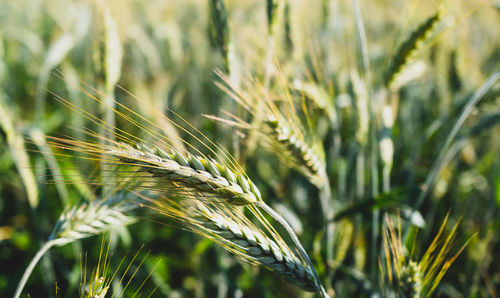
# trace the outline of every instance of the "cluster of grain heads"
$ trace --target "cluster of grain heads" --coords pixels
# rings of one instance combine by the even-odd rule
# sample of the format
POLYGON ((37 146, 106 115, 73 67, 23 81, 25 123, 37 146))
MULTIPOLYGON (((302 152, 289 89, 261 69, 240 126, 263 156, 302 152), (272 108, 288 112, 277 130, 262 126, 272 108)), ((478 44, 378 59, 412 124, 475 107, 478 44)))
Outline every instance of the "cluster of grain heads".
POLYGON ((19 283, 14 297, 19 297, 32 271, 42 256, 53 246, 61 246, 83 238, 90 237, 108 231, 114 227, 122 227, 136 221, 136 218, 127 214, 137 206, 126 194, 120 193, 111 196, 86 203, 77 204, 62 213, 54 227, 52 232, 47 241, 35 255, 26 269, 19 283))
POLYGON ((314 276, 315 287, 323 292, 320 281, 308 256, 294 232, 286 221, 263 201, 260 193, 256 186, 236 164, 232 163, 233 166, 201 156, 197 156, 187 153, 183 155, 171 148, 167 151, 142 143, 138 143, 133 146, 122 142, 113 142, 109 145, 104 145, 99 142, 84 142, 52 137, 52 145, 58 147, 92 156, 106 156, 107 162, 117 166, 112 173, 120 184, 130 186, 126 181, 133 181, 135 189, 145 188, 151 190, 158 195, 165 195, 183 200, 195 196, 197 201, 215 204, 221 208, 228 207, 234 209, 238 206, 247 206, 251 208, 259 208, 263 210, 285 228, 298 250, 301 256, 307 263, 314 276), (149 173, 146 176, 139 173, 149 173))
MULTIPOLYGON (((141 139, 121 130, 114 131, 117 139, 125 142, 111 140, 100 134, 90 132, 89 136, 98 140, 88 141, 51 137, 51 145, 60 149, 78 152, 87 158, 104 160, 107 165, 115 165, 107 171, 114 177, 116 183, 122 188, 138 190, 143 189, 150 189, 157 195, 175 197, 181 201, 195 196, 197 201, 215 204, 221 208, 228 207, 234 209, 239 206, 245 206, 253 210, 262 210, 270 216, 285 229, 296 247, 301 257, 306 263, 314 278, 314 286, 324 296, 328 296, 322 286, 319 278, 307 253, 287 221, 264 202, 258 189, 241 168, 227 152, 217 155, 217 160, 188 153, 183 154, 173 149, 169 143, 169 138, 158 134, 139 124, 122 113, 115 111, 123 119, 144 130, 166 147, 166 151, 154 146, 145 145, 141 139), (104 139, 106 143, 100 142, 104 139)), ((87 118, 101 127, 113 127, 113 125, 85 113, 87 118)), ((60 101, 79 111, 86 113, 60 97, 60 101)), ((197 139, 206 148, 216 155, 214 149, 197 139)), ((305 155, 313 151, 302 148, 305 155)), ((201 154, 194 146, 186 142, 186 144, 201 154)), ((207 139, 210 144, 219 149, 213 142, 207 139)), ((260 222, 268 222, 261 216, 260 222)), ((301 143, 291 142, 299 147, 301 143)), ((98 98, 92 97, 96 101, 101 102, 98 98)), ((306 160, 315 160, 312 156, 306 160)), ((194 127, 185 121, 189 125, 199 133, 194 127)), ((318 166, 320 170, 325 166, 318 166)), ((297 278, 305 274, 300 273, 297 278)), ((137 117, 142 117, 134 112, 137 117)))
POLYGON ((171 186, 169 195, 179 195, 187 199, 196 193, 198 201, 219 204, 222 208, 227 205, 233 208, 240 205, 255 206, 261 208, 286 229, 302 256, 308 264, 315 277, 316 288, 322 290, 319 279, 305 250, 288 223, 262 200, 259 190, 249 178, 242 172, 232 169, 228 166, 207 158, 190 154, 182 155, 173 150, 168 153, 156 147, 151 147, 144 144, 138 144, 134 147, 124 143, 117 143, 117 147, 105 149, 103 153, 119 158, 121 164, 129 165, 134 167, 138 166, 140 171, 148 172, 155 178, 160 181, 160 187, 155 189, 161 192, 161 182, 166 183, 171 186))

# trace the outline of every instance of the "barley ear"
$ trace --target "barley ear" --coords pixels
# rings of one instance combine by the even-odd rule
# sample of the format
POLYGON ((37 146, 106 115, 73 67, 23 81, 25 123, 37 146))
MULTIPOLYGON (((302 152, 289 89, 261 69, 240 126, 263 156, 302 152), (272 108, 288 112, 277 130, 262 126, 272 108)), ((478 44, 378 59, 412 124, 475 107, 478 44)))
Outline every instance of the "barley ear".
POLYGON ((48 240, 40 249, 31 261, 24 273, 17 287, 14 297, 19 298, 25 285, 34 268, 43 255, 53 246, 61 246, 76 240, 92 236, 108 230, 114 226, 120 226, 130 224, 135 222, 135 218, 124 213, 132 210, 136 205, 127 201, 123 194, 120 193, 105 199, 97 200, 88 203, 78 204, 66 211, 62 213, 54 227, 52 232, 48 240))
POLYGON ((140 171, 149 172, 159 182, 165 183, 169 185, 175 184, 176 189, 197 191, 204 198, 221 198, 226 203, 233 205, 241 205, 252 204, 263 200, 259 191, 252 181, 244 174, 212 159, 207 158, 190 154, 183 155, 173 150, 166 152, 158 148, 148 146, 144 144, 137 144, 135 148, 127 144, 120 143, 118 148, 113 148, 104 153, 112 155, 120 159, 123 164, 140 167, 140 171))
POLYGON ((321 283, 321 281, 314 268, 314 266, 307 253, 297 236, 290 225, 288 223, 282 216, 269 206, 263 202, 261 202, 257 205, 261 208, 275 220, 280 223, 287 232, 291 238, 294 243, 297 247, 300 254, 309 265, 315 278, 316 287, 320 292, 323 297, 329 297, 321 283))
POLYGON ((384 233, 384 246, 386 263, 386 267, 383 273, 389 281, 389 291, 393 291, 402 297, 430 297, 445 274, 452 264, 465 248, 471 238, 465 242, 462 246, 456 249, 456 238, 459 221, 453 226, 450 232, 446 234, 445 229, 447 225, 449 213, 445 218, 437 234, 421 259, 418 261, 413 260, 411 254, 409 257, 405 255, 401 234, 400 223, 395 229, 391 220, 386 217, 387 227, 384 233))
POLYGON ((295 128, 293 128, 284 120, 271 115, 263 122, 270 130, 269 135, 273 141, 277 142, 281 146, 290 154, 291 158, 292 167, 308 178, 314 184, 321 188, 323 181, 321 176, 323 175, 326 167, 324 157, 323 147, 319 144, 306 141, 302 135, 295 132, 295 128))
POLYGON ((114 226, 126 225, 136 222, 135 217, 125 214, 135 208, 133 203, 125 201, 127 199, 124 194, 119 193, 106 199, 98 200, 87 203, 78 204, 66 211, 62 213, 54 227, 48 241, 57 239, 63 241, 62 244, 70 243, 78 239, 86 238, 107 231, 114 226))
POLYGON ((430 17, 413 31, 410 35, 401 45, 394 56, 384 76, 384 86, 390 87, 397 77, 406 66, 408 66, 410 61, 418 50, 423 47, 424 43, 427 42, 432 35, 434 29, 443 16, 443 10, 439 9, 435 14, 430 17))
MULTIPOLYGON (((150 203, 149 207, 153 210, 174 220, 190 230, 214 241, 225 249, 236 255, 241 260, 252 264, 266 267, 277 275, 307 291, 322 292, 322 288, 313 267, 304 258, 302 254, 298 256, 287 244, 256 208, 252 205, 248 206, 248 211, 254 215, 253 219, 257 221, 257 225, 246 216, 243 210, 227 204, 219 204, 209 201, 203 201, 193 196, 189 196, 176 201, 166 197, 151 197, 141 196, 144 200, 150 203)), ((283 224, 284 220, 273 211, 265 211, 283 224)), ((261 209, 270 208, 260 204, 261 209)), ((286 227, 291 228, 285 222, 286 227)), ((294 241, 298 241, 295 236, 294 241)))
POLYGON ((316 282, 312 268, 302 263, 286 245, 281 241, 273 239, 254 226, 249 222, 240 221, 205 207, 201 207, 196 218, 206 230, 216 235, 215 240, 245 260, 262 265, 266 267, 289 282, 294 284, 307 291, 321 291, 316 282))

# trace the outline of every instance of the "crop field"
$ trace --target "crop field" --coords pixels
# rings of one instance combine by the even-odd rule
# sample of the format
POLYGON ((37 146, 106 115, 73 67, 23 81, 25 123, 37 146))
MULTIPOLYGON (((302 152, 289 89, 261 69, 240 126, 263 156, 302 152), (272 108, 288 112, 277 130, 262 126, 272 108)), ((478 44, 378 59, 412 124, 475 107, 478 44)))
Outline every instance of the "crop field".
POLYGON ((495 0, 411 0, 407 1, 313 0, 71 0, 0 0, 0 297, 432 297, 500 297, 500 2, 495 0))

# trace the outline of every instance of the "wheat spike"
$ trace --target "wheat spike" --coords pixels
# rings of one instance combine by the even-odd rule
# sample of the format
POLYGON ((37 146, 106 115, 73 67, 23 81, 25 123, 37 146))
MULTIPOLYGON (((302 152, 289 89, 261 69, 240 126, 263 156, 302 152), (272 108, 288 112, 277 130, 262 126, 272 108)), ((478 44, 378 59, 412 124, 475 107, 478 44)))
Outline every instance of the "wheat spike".
POLYGON ((134 166, 140 166, 141 170, 149 173, 169 183, 175 183, 179 186, 189 189, 193 189, 201 194, 213 197, 215 195, 219 198, 223 198, 228 204, 241 205, 256 203, 262 200, 260 193, 255 184, 242 173, 231 169, 227 166, 214 160, 199 156, 195 156, 191 154, 184 156, 173 150, 169 154, 161 149, 137 143, 136 148, 124 143, 118 143, 119 147, 111 149, 105 153, 110 154, 119 158, 123 163, 134 166))
MULTIPOLYGON (((231 83, 226 76, 219 72, 218 74, 224 82, 217 85, 253 116, 255 124, 250 124, 234 115, 229 115, 233 120, 209 116, 209 118, 240 128, 258 131, 263 140, 283 163, 307 177, 311 182, 319 187, 323 187, 326 167, 323 146, 305 126, 305 120, 300 117, 288 86, 281 86, 284 90, 284 95, 279 94, 279 100, 275 100, 272 94, 266 91, 257 83, 248 85, 245 90, 231 83), (263 110, 260 114, 255 112, 260 105, 263 110), (304 136, 313 136, 308 138, 304 136)), ((283 75, 277 71, 276 76, 283 75)))
POLYGON ((383 274, 386 275, 390 286, 389 291, 395 292, 400 297, 430 297, 442 278, 450 267, 466 246, 470 239, 458 249, 454 249, 456 233, 459 223, 458 221, 452 228, 450 232, 446 235, 445 230, 448 220, 448 214, 444 220, 437 234, 425 253, 419 261, 412 260, 412 256, 406 256, 404 252, 400 224, 395 228, 391 220, 386 216, 387 227, 384 233, 384 244, 386 267, 383 274))
MULTIPOLYGON (((138 172, 147 172, 153 177, 133 177, 138 183, 151 181, 162 184, 165 190, 180 192, 187 194, 193 191, 199 194, 201 198, 223 199, 225 203, 236 205, 252 204, 262 201, 261 194, 253 182, 242 172, 220 162, 201 156, 196 156, 189 153, 184 155, 172 149, 168 152, 159 148, 138 143, 134 146, 121 142, 114 142, 110 145, 104 145, 96 143, 87 143, 66 139, 52 138, 52 145, 75 151, 80 151, 90 155, 102 154, 108 157, 109 163, 134 167, 139 167, 138 172)), ((137 171, 125 171, 133 176, 137 171)), ((155 190, 163 191, 161 187, 155 187, 155 190)), ((121 173, 117 169, 115 173, 121 173)))
POLYGON ((317 148, 321 148, 321 146, 311 146, 301 135, 297 135, 287 122, 273 116, 269 116, 265 123, 271 130, 270 137, 285 147, 287 151, 291 154, 294 161, 292 163, 294 168, 301 172, 314 176, 321 176, 325 169, 324 155, 323 152, 318 152, 317 148))
POLYGON ((136 207, 123 193, 119 193, 104 199, 94 200, 89 203, 77 204, 68 210, 62 213, 54 227, 47 241, 39 250, 26 269, 17 287, 14 297, 19 298, 25 285, 34 268, 42 256, 53 246, 61 246, 72 242, 76 240, 92 236, 107 231, 114 226, 121 226, 130 224, 136 221, 135 217, 124 214, 136 207))
POLYGON ((243 261, 256 265, 262 265, 288 281, 307 291, 320 291, 312 270, 305 262, 298 258, 279 235, 255 213, 257 221, 269 231, 266 233, 254 224, 239 210, 229 206, 213 204, 209 202, 204 202, 194 198, 175 203, 172 199, 158 199, 144 198, 153 204, 152 209, 174 219, 194 232, 200 234, 213 240, 226 249, 235 254, 243 261))
POLYGON ((428 40, 436 26, 442 18, 443 14, 443 10, 439 9, 435 14, 430 17, 418 27, 411 34, 401 45, 395 55, 384 77, 384 82, 386 86, 390 87, 400 73, 408 64, 418 50, 423 46, 424 42, 428 40))
POLYGON ((48 240, 62 240, 59 245, 71 242, 75 240, 92 236, 108 230, 114 226, 121 226, 130 224, 136 221, 135 217, 125 214, 135 208, 135 205, 128 201, 124 194, 120 193, 108 198, 75 205, 61 214, 48 240))
POLYGON ((298 259, 284 243, 279 243, 266 236, 254 226, 236 221, 231 218, 212 211, 208 209, 204 209, 202 219, 206 228, 212 231, 235 247, 243 250, 243 254, 247 254, 247 258, 251 260, 267 267, 274 272, 283 277, 288 281, 297 285, 303 289, 309 291, 319 291, 316 284, 314 275, 310 268, 298 259))
POLYGON ((399 284, 397 285, 399 294, 402 297, 409 297, 416 298, 421 297, 422 285, 421 269, 420 269, 418 264, 414 261, 410 261, 400 269, 399 284))

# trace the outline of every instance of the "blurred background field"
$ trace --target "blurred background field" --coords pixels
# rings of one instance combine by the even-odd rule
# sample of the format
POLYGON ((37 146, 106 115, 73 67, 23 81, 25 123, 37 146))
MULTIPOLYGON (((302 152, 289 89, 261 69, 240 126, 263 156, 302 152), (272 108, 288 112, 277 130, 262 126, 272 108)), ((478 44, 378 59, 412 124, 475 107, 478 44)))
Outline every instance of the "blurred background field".
MULTIPOLYGON (((99 176, 105 165, 69 156, 58 156, 43 135, 62 136, 86 140, 85 128, 98 130, 88 118, 58 101, 58 96, 124 130, 152 141, 147 134, 109 112, 113 98, 155 123, 162 134, 179 136, 190 143, 196 143, 195 138, 164 119, 163 114, 186 126, 177 114, 233 154, 260 190, 265 201, 289 221, 311 257, 322 280, 341 297, 371 297, 395 295, 388 281, 383 236, 388 228, 384 218, 401 218, 403 232, 409 233, 405 255, 419 260, 438 232, 445 217, 449 214, 448 230, 459 221, 455 252, 470 238, 469 243, 433 293, 442 297, 498 297, 500 291, 500 263, 495 252, 500 251, 500 84, 496 83, 500 66, 500 3, 496 1, 399 1, 279 0, 269 1, 185 0, 65 1, 22 0, 0 2, 0 297, 10 297, 29 262, 47 239, 61 212, 83 199, 92 201, 106 192, 106 176, 99 176), (228 118, 226 111, 253 125, 260 117, 252 115, 214 83, 224 81, 218 74, 220 70, 231 85, 256 97, 291 97, 306 140, 318 144, 326 168, 334 234, 328 239, 320 187, 260 135, 212 118, 228 118), (420 26, 435 15, 437 19, 389 80, 388 75, 398 62, 398 52, 420 26), (76 87, 81 83, 93 93, 101 92, 102 104, 97 103, 76 87), (483 96, 473 99, 487 79, 491 78, 483 96)), ((140 290, 141 296, 202 297, 313 297, 262 268, 242 263, 209 240, 179 228, 175 222, 140 214, 136 223, 110 230, 111 271, 125 258, 125 264, 132 264, 126 278, 139 268, 124 296, 130 297, 149 276, 140 290)), ((83 263, 89 274, 97 262, 103 238, 96 236, 51 249, 36 267, 24 290, 32 297, 79 296, 83 263)), ((116 279, 112 287, 121 288, 116 279)))

